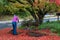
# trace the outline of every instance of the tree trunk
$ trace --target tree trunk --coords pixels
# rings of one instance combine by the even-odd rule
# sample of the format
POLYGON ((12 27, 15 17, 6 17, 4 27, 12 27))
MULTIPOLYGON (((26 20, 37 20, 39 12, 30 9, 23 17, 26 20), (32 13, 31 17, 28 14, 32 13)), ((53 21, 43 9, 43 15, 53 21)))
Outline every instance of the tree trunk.
POLYGON ((38 19, 34 13, 31 13, 32 16, 37 23, 38 21, 38 19))
POLYGON ((40 26, 42 23, 43 23, 43 17, 39 19, 40 26))
POLYGON ((39 16, 39 24, 42 24, 43 20, 44 17, 40 15, 39 16))
POLYGON ((43 13, 40 9, 37 14, 37 15, 39 19, 39 24, 42 24, 44 16, 44 14, 43 13))
POLYGON ((37 17, 38 15, 38 19, 35 14, 31 13, 32 17, 35 19, 36 23, 41 24, 42 24, 44 16, 45 15, 41 15, 38 13, 37 17))
POLYGON ((45 13, 43 16, 41 12, 41 14, 39 13, 37 13, 38 19, 34 13, 31 13, 32 16, 35 20, 35 27, 36 29, 34 30, 38 30, 38 26, 42 24, 45 13))

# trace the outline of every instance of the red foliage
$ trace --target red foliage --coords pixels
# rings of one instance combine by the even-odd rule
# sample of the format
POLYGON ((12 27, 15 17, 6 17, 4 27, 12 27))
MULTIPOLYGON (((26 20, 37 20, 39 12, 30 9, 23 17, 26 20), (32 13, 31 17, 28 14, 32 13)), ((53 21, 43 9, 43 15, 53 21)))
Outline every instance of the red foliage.
POLYGON ((60 5, 60 0, 55 0, 56 4, 59 5, 60 5))
MULTIPOLYGON (((10 33, 8 32, 12 29, 8 28, 5 28, 7 29, 0 30, 0 40, 60 40, 60 36, 53 36, 49 35, 40 37, 32 37, 27 35, 26 33, 30 31, 27 30, 17 30, 18 34, 20 31, 20 34, 18 35, 13 35, 10 33)), ((41 30, 42 32, 45 32, 48 33, 46 32, 50 33, 50 31, 46 30, 41 30)), ((38 31, 35 32, 40 32, 40 30, 38 31)))
POLYGON ((51 2, 55 2, 55 0, 48 0, 51 2))

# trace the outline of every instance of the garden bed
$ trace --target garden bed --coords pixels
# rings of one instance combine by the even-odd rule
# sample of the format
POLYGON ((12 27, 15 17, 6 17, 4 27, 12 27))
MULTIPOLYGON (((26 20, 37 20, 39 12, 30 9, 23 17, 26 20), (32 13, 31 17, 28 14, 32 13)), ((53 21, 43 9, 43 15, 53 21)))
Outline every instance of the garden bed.
POLYGON ((26 30, 22 30, 18 29, 17 32, 20 34, 16 35, 12 35, 12 34, 8 32, 12 30, 13 29, 7 28, 5 29, 0 30, 0 40, 60 40, 60 36, 54 35, 48 35, 51 33, 47 31, 49 30, 36 30, 38 31, 31 30, 33 31, 26 30), (35 35, 39 35, 40 36, 37 36, 35 35), (32 35, 33 33, 34 35, 32 35), (48 32, 48 33, 47 34, 47 32, 48 32), (38 34, 36 34, 36 33, 37 33, 38 34), (41 34, 42 33, 44 34, 41 34))

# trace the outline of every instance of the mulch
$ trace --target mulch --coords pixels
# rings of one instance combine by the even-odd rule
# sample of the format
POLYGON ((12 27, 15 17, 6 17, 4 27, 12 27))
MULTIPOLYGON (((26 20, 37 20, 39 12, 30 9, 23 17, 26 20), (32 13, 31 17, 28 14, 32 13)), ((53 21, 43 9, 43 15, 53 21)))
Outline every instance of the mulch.
POLYGON ((17 29, 18 35, 14 35, 10 33, 12 32, 8 32, 12 30, 11 28, 6 28, 1 30, 0 31, 0 40, 60 40, 60 36, 55 35, 51 35, 52 33, 48 30, 38 30, 34 31, 34 30, 31 31, 27 30, 23 30, 17 29), (34 36, 29 36, 28 34, 32 32, 36 33, 40 33, 44 34, 43 33, 47 35, 40 36, 36 36, 38 37, 34 36))

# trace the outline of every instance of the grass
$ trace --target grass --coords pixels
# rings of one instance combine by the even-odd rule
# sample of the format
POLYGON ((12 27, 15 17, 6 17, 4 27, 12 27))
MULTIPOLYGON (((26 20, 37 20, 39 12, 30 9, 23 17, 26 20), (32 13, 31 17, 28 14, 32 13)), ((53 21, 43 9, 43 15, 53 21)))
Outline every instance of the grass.
POLYGON ((42 23, 39 27, 39 29, 50 27, 51 28, 60 28, 60 22, 56 21, 54 22, 50 22, 42 23))
POLYGON ((57 32, 58 35, 60 35, 60 20, 59 22, 57 21, 53 21, 55 22, 50 22, 44 23, 39 26, 39 29, 44 29, 48 28, 53 32, 57 32))

